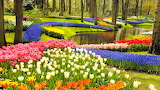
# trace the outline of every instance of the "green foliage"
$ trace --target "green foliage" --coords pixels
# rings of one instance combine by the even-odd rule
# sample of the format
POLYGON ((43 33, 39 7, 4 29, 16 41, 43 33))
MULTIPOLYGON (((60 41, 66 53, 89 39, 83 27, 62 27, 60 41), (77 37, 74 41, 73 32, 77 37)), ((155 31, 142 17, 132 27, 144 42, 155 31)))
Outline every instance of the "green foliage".
POLYGON ((33 22, 32 26, 33 24, 42 23, 41 19, 27 19, 27 21, 33 21, 33 22))
POLYGON ((143 44, 131 44, 130 46, 129 44, 128 51, 136 51, 134 52, 143 51, 148 51, 149 49, 149 45, 143 44))
POLYGON ((15 26, 11 24, 5 23, 4 25, 4 29, 8 31, 12 31, 15 30, 15 26))

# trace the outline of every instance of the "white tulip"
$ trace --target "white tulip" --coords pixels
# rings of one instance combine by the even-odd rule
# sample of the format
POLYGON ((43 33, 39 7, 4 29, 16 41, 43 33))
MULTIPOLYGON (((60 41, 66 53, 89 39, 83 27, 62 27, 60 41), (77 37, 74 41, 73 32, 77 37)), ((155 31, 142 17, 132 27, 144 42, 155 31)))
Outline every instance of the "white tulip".
POLYGON ((65 62, 62 62, 63 67, 65 64, 65 62))
POLYGON ((77 72, 76 73, 75 71, 74 76, 77 76, 77 72))
POLYGON ((100 73, 102 71, 99 69, 97 69, 97 72, 100 73))
POLYGON ((53 66, 56 68, 59 66, 55 65, 53 66))
POLYGON ((72 67, 68 64, 67 67, 68 68, 72 67))
POLYGON ((101 67, 101 70, 104 70, 104 67, 101 67))
POLYGON ((46 75, 46 79, 49 80, 51 77, 51 75, 46 75))
POLYGON ((41 79, 44 79, 44 76, 41 76, 41 79))
POLYGON ((51 73, 52 76, 55 76, 55 72, 53 70, 51 73))
POLYGON ((82 70, 80 70, 80 74, 83 74, 85 72, 82 70))
POLYGON ((110 71, 108 74, 108 77, 112 77, 113 75, 112 71, 111 73, 110 71))
POLYGON ((71 65, 74 65, 74 62, 71 62, 71 65))
POLYGON ((87 75, 84 74, 83 77, 85 80, 87 77, 87 75))
POLYGON ((32 68, 34 66, 32 64, 28 64, 28 68, 32 68))
POLYGON ((114 68, 111 69, 114 71, 118 70, 114 67, 114 68))
POLYGON ((155 85, 151 84, 150 83, 149 88, 151 90, 155 90, 155 85))
POLYGON ((102 75, 100 76, 105 77, 105 74, 103 73, 100 74, 102 75))
POLYGON ((31 72, 27 72, 28 77, 30 74, 31 76, 31 72))
POLYGON ((88 75, 88 72, 86 72, 83 74, 88 75))
POLYGON ((56 74, 60 73, 58 72, 60 71, 56 70, 56 74))
POLYGON ((64 72, 64 76, 65 78, 69 78, 70 74, 70 72, 64 72))
POLYGON ((139 86, 137 82, 134 81, 133 83, 133 87, 135 88, 139 88, 137 87, 139 86))
POLYGON ((89 72, 90 70, 90 68, 87 68, 86 71, 89 72))
POLYGON ((111 79, 110 82, 112 84, 116 83, 115 82, 115 80, 111 79))
POLYGON ((95 78, 94 77, 94 74, 90 74, 89 77, 91 79, 95 78))
POLYGON ((95 72, 97 70, 97 66, 93 66, 92 68, 95 72))
POLYGON ((33 62, 33 60, 29 60, 28 63, 28 64, 32 64, 33 62))
POLYGON ((12 69, 12 72, 15 73, 17 72, 17 69, 12 69))
POLYGON ((74 71, 75 69, 76 68, 71 68, 71 71, 74 71))
POLYGON ((116 70, 116 73, 119 74, 120 74, 120 70, 116 70))
POLYGON ((23 78, 25 77, 22 76, 18 77, 19 82, 20 81, 23 81, 25 79, 23 78))
POLYGON ((125 74, 125 78, 128 79, 129 78, 129 74, 125 74))
POLYGON ((65 70, 61 69, 60 72, 63 73, 64 71, 65 70))

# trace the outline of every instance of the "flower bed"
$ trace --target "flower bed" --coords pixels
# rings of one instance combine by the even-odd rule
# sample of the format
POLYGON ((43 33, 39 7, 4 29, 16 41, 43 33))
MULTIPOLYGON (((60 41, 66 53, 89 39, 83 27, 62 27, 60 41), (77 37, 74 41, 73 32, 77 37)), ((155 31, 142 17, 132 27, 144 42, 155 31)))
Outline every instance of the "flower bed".
POLYGON ((97 49, 103 49, 107 50, 116 51, 126 52, 128 47, 129 47, 129 45, 125 43, 116 43, 118 44, 112 43, 108 43, 110 44, 86 44, 76 46, 79 48, 84 48, 97 49))
POLYGON ((64 31, 56 28, 54 27, 48 26, 44 26, 43 24, 42 29, 43 27, 43 31, 45 34, 55 38, 62 39, 64 39, 64 31))
POLYGON ((97 54, 103 56, 101 57, 105 57, 111 60, 112 64, 116 66, 120 66, 123 65, 123 67, 124 67, 137 70, 148 71, 146 72, 151 71, 151 72, 153 71, 160 72, 160 56, 149 55, 145 55, 133 54, 120 52, 114 51, 103 50, 95 49, 86 49, 89 51, 95 52, 97 54), (116 62, 118 63, 115 63, 116 62))
POLYGON ((22 90, 22 88, 29 89, 37 89, 37 90, 41 89, 45 89, 49 90, 56 89, 61 90, 65 89, 86 90, 91 90, 95 89, 104 90, 104 89, 115 90, 123 89, 128 90, 135 88, 139 88, 137 87, 142 83, 138 82, 133 82, 133 83, 129 81, 129 75, 124 73, 120 70, 114 68, 111 70, 107 70, 105 63, 108 60, 96 55, 97 54, 91 52, 84 49, 72 49, 68 47, 69 48, 59 48, 47 49, 43 51, 43 55, 42 59, 35 61, 31 60, 27 62, 18 62, 17 65, 7 69, 2 67, 1 71, 0 72, 2 72, 2 78, 4 78, 5 79, 0 82, 0 84, 3 88, 10 89, 17 89, 22 90))
POLYGON ((149 22, 147 23, 151 22, 147 20, 135 21, 131 21, 119 20, 121 22, 125 22, 131 24, 137 24, 144 23, 149 22))
POLYGON ((32 25, 29 29, 28 27, 28 30, 24 33, 23 40, 28 41, 39 41, 40 39, 41 33, 42 35, 42 30, 41 25, 52 26, 60 26, 75 27, 79 27, 94 28, 108 30, 113 30, 112 28, 96 25, 82 24, 74 23, 60 22, 42 22, 44 23, 36 24, 32 25))
POLYGON ((113 41, 115 43, 127 43, 128 45, 133 44, 144 44, 149 45, 151 42, 151 40, 143 40, 136 39, 132 40, 125 40, 113 41))

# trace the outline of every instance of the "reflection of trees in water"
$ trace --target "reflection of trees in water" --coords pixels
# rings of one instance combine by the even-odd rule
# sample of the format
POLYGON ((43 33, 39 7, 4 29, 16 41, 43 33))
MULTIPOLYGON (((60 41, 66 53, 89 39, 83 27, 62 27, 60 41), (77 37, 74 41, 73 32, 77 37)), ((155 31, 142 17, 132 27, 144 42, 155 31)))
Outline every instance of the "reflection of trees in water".
POLYGON ((123 28, 119 29, 119 30, 116 35, 116 40, 124 40, 127 36, 132 35, 139 35, 143 32, 150 31, 152 31, 152 27, 140 27, 134 26, 136 27, 123 28))

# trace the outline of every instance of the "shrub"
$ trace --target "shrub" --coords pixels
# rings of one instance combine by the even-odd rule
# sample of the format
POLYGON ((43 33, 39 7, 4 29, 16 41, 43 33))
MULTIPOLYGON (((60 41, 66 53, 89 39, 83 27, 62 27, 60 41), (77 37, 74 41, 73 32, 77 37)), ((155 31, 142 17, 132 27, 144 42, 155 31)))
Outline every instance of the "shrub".
POLYGON ((148 51, 149 49, 149 45, 143 44, 131 44, 130 46, 129 44, 128 51, 137 51, 135 52, 140 51, 148 51))

